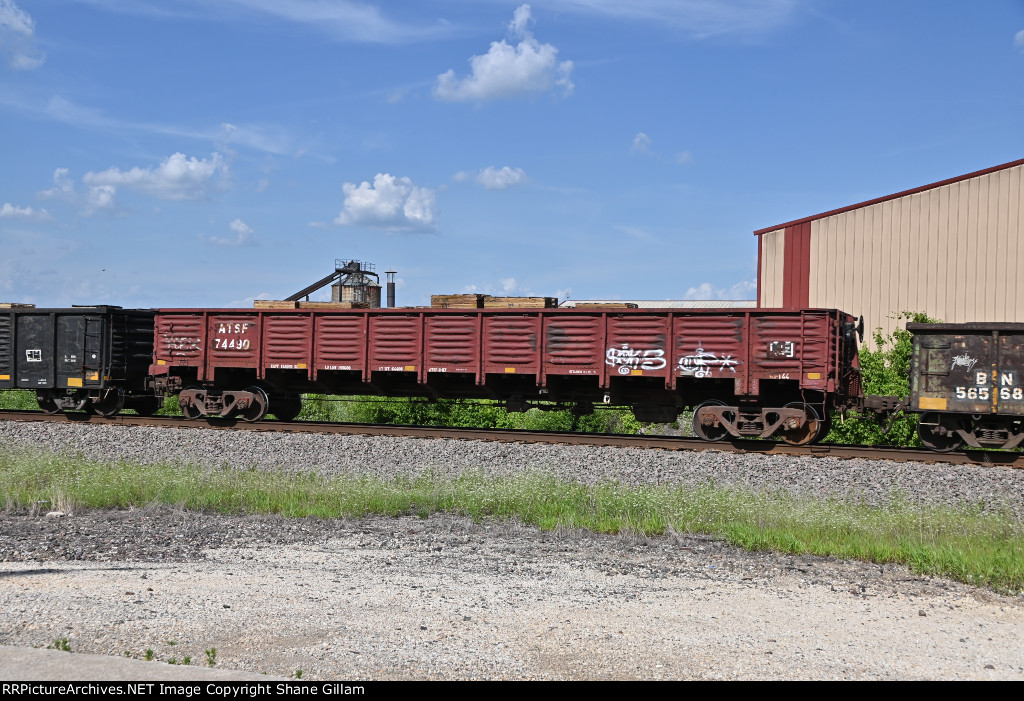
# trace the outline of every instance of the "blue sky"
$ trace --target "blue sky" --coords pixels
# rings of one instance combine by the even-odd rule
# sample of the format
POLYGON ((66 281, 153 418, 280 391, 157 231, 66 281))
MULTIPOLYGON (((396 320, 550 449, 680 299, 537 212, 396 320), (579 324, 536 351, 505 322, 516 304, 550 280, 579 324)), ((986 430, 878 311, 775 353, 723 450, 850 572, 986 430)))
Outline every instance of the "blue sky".
POLYGON ((426 0, 384 3, 316 0, 0 0, 0 300, 48 306, 101 302, 129 307, 250 306, 253 298, 283 298, 332 271, 335 258, 356 258, 398 272, 401 305, 429 304, 429 295, 467 292, 588 298, 754 298, 757 254, 753 230, 1024 157, 1024 0, 860 2, 829 0, 549 0, 426 0))

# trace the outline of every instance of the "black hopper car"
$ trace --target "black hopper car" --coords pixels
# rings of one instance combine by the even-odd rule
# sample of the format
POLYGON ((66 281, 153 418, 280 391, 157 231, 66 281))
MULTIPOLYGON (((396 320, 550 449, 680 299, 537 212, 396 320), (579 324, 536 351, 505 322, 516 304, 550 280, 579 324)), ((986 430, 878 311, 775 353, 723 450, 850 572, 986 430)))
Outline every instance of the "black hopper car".
POLYGON ((162 400, 147 388, 148 367, 152 361, 154 325, 154 311, 124 309, 114 306, 85 306, 61 309, 17 308, 0 310, 0 389, 35 390, 40 408, 48 414, 68 410, 83 410, 106 416, 114 416, 123 408, 130 408, 143 415, 153 414, 162 404, 162 400))

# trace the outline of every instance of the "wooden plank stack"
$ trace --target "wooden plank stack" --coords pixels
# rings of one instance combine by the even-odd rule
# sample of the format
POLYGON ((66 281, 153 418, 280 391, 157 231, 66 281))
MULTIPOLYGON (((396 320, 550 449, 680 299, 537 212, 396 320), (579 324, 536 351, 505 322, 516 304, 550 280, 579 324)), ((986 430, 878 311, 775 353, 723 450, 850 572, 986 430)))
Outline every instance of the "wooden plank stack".
POLYGON ((455 294, 451 295, 431 295, 431 308, 452 309, 473 309, 482 308, 485 295, 479 294, 455 294))
POLYGON ((267 300, 254 300, 254 308, 259 309, 306 309, 329 310, 364 309, 370 308, 369 302, 336 302, 314 301, 289 301, 267 300))
POLYGON ((294 309, 298 308, 298 302, 294 301, 262 300, 254 300, 254 308, 259 309, 294 309))
POLYGON ((515 308, 532 308, 536 309, 555 308, 559 305, 557 298, 551 297, 492 297, 488 296, 484 301, 483 308, 488 309, 515 308))
POLYGON ((35 308, 36 305, 32 304, 18 303, 0 303, 0 309, 30 309, 35 308))
POLYGON ((535 309, 554 308, 558 306, 558 298, 550 297, 497 297, 480 294, 458 294, 454 295, 432 295, 431 300, 431 308, 464 309, 481 309, 531 308, 535 309))

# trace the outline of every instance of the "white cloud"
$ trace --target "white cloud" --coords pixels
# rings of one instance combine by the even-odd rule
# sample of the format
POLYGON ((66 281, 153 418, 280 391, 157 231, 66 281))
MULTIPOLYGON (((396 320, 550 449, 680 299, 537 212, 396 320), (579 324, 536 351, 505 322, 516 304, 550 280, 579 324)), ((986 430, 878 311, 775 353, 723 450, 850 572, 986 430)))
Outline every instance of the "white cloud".
MULTIPOLYGON (((492 281, 479 284, 473 284, 467 285, 462 288, 461 293, 470 294, 486 294, 494 296, 534 296, 532 289, 528 286, 522 283, 514 277, 510 276, 508 277, 499 277, 496 282, 492 281)), ((562 299, 561 295, 569 292, 559 290, 556 296, 562 299)))
POLYGON ((633 139, 630 150, 631 153, 650 153, 651 139, 643 132, 639 132, 633 139))
POLYGON ((35 210, 31 207, 19 207, 5 202, 0 208, 0 218, 15 218, 29 220, 48 220, 52 218, 48 212, 44 209, 35 210))
POLYGON ((550 44, 540 44, 526 28, 531 19, 530 5, 522 5, 516 9, 508 30, 521 41, 513 47, 504 40, 493 42, 487 54, 474 56, 470 59, 471 75, 459 80, 451 69, 440 75, 434 88, 434 95, 439 99, 451 101, 481 101, 519 96, 524 94, 556 90, 565 95, 571 94, 574 87, 570 77, 573 67, 572 61, 557 62, 558 49, 550 44))
POLYGON ((229 229, 237 235, 233 238, 226 238, 213 236, 209 238, 210 243, 218 245, 235 247, 250 244, 252 240, 253 229, 240 219, 237 218, 229 224, 229 229))
POLYGON ((105 209, 109 210, 114 208, 116 204, 116 187, 109 185, 99 185, 90 188, 87 197, 88 206, 86 212, 91 213, 105 209))
POLYGON ((37 196, 46 199, 51 199, 59 197, 70 197, 74 196, 75 187, 72 179, 68 176, 69 170, 66 168, 58 168, 54 170, 53 180, 54 186, 50 189, 37 193, 37 196))
POLYGON ((11 0, 0 0, 0 29, 31 37, 34 33, 34 22, 28 14, 22 10, 11 0))
POLYGON ((748 300, 756 298, 757 282, 748 280, 737 283, 728 288, 718 288, 706 282, 694 287, 689 287, 683 299, 694 300, 748 300))
POLYGON ((229 168, 221 155, 215 152, 207 159, 188 158, 183 153, 175 153, 155 167, 149 168, 134 167, 126 171, 113 167, 101 172, 87 172, 81 180, 90 188, 88 197, 91 209, 113 208, 118 187, 140 191, 160 199, 177 200, 199 199, 205 196, 216 176, 226 177, 229 168))
POLYGON ((1020 30, 1022 31, 1017 32, 1014 38, 1014 44, 1015 48, 1024 53, 1024 29, 1020 30))
POLYGON ((492 166, 484 169, 477 175, 476 181, 486 189, 504 189, 523 184, 528 180, 524 171, 520 168, 512 168, 505 166, 499 169, 492 166))
POLYGON ((673 162, 680 165, 691 163, 693 161, 693 157, 690 151, 679 152, 670 158, 654 149, 652 140, 645 132, 639 132, 634 137, 630 147, 630 154, 639 154, 650 157, 661 162, 673 162))
POLYGON ((11 67, 21 70, 33 69, 41 65, 45 59, 45 54, 37 50, 34 45, 35 25, 34 21, 28 13, 18 7, 13 0, 0 0, 0 52, 9 54, 8 62, 11 67))
POLYGON ((435 228, 439 214, 433 190, 417 186, 407 177, 398 177, 378 172, 372 185, 365 180, 357 186, 353 183, 344 183, 342 187, 346 197, 343 208, 333 223, 345 226, 363 226, 397 232, 402 231, 428 231, 435 228))

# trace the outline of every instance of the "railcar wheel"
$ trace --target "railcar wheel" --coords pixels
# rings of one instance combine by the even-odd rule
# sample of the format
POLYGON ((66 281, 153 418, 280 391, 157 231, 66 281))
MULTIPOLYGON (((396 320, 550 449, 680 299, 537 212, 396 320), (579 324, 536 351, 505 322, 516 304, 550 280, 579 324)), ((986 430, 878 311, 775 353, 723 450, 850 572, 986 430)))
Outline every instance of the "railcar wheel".
POLYGON ((707 424, 700 416, 701 409, 712 406, 727 406, 723 401, 712 399, 699 404, 694 410, 692 422, 693 431, 696 436, 704 440, 714 442, 724 440, 729 434, 728 428, 714 421, 713 417, 706 417, 707 424))
POLYGON ((115 387, 107 390, 100 399, 91 401, 90 410, 96 414, 105 417, 112 417, 119 413, 124 406, 125 398, 123 390, 119 387, 115 387))
MULTIPOLYGON (((202 412, 199 408, 192 404, 183 404, 179 394, 179 404, 183 417, 188 420, 195 420, 201 418, 202 412)), ((184 390, 195 390, 204 391, 203 387, 196 385, 192 385, 184 388, 184 390)))
POLYGON ((157 412, 163 405, 163 401, 161 397, 151 396, 137 398, 131 403, 129 408, 133 409, 139 416, 151 416, 157 412))
POLYGON ((50 391, 37 392, 37 402, 41 411, 46 414, 53 415, 58 413, 61 411, 50 391))
POLYGON ((302 402, 300 397, 289 397, 281 396, 279 397, 274 397, 271 403, 274 408, 270 411, 278 420, 286 422, 292 421, 301 413, 302 407, 302 402))
POLYGON ((268 411, 269 401, 267 393, 261 388, 257 386, 247 387, 245 391, 252 393, 254 396, 254 401, 241 414, 242 419, 247 422, 254 422, 258 421, 264 417, 268 411))
POLYGON ((963 423, 960 417, 953 415, 942 414, 935 412, 927 412, 920 415, 917 427, 918 436, 926 447, 934 451, 943 453, 955 450, 963 445, 963 438, 954 431, 963 427, 963 423))
POLYGON ((820 432, 822 421, 817 411, 812 405, 799 402, 788 403, 784 408, 792 408, 803 409, 805 414, 805 421, 802 427, 791 428, 780 428, 776 434, 786 443, 792 445, 806 445, 819 440, 822 436, 820 432))

